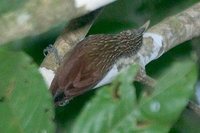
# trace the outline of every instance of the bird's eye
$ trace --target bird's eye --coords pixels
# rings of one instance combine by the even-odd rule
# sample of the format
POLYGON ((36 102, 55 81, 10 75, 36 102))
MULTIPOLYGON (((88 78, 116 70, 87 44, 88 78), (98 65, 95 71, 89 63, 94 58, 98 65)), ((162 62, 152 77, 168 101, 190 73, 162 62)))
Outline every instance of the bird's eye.
POLYGON ((61 92, 56 92, 55 96, 54 97, 54 101, 55 105, 60 106, 64 106, 69 103, 69 101, 73 98, 68 99, 65 95, 63 91, 59 91, 61 92))
POLYGON ((64 101, 62 100, 66 97, 65 96, 64 92, 56 92, 56 94, 54 96, 54 102, 57 103, 61 101, 64 101))
POLYGON ((66 100, 62 100, 64 101, 61 101, 57 104, 60 106, 64 106, 70 101, 66 100))

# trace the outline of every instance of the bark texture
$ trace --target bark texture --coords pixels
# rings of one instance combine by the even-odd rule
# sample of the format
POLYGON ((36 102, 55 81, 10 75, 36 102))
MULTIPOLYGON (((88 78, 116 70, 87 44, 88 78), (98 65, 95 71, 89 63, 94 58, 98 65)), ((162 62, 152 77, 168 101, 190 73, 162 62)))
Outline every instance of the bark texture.
POLYGON ((65 23, 74 18, 81 16, 98 8, 114 1, 115 0, 99 0, 94 4, 93 2, 94 8, 88 8, 92 6, 90 5, 88 0, 27 0, 29 1, 24 1, 23 7, 3 13, 0 17, 0 44, 3 44, 14 40, 23 38, 23 37, 36 35, 42 33, 46 31, 52 27, 57 25, 60 23, 65 23))
POLYGON ((184 42, 200 35, 200 2, 184 11, 179 13, 176 15, 167 18, 150 28, 147 32, 152 33, 159 36, 148 37, 144 37, 144 44, 141 49, 138 55, 136 60, 143 66, 144 66, 154 59, 156 59, 169 50, 174 47, 184 42))

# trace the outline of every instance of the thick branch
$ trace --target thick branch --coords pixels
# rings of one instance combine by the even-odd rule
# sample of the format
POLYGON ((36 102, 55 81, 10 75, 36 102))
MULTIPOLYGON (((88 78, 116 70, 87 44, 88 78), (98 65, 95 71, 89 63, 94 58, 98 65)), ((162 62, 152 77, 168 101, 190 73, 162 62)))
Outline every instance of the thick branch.
POLYGON ((170 49, 180 44, 185 41, 189 40, 200 35, 200 2, 190 8, 174 16, 167 18, 158 24, 150 28, 147 32, 151 33, 149 34, 147 33, 144 37, 144 44, 136 58, 139 63, 143 66, 147 64, 151 61, 158 58, 159 57, 164 53, 170 49))
POLYGON ((90 0, 37 0, 31 0, 24 2, 24 3, 23 7, 3 14, 0 17, 0 44, 1 44, 28 36, 30 36, 42 33, 48 30, 52 27, 58 25, 58 24, 67 22, 72 19, 87 13, 112 2, 116 0, 95 0, 95 2, 90 2, 90 0))

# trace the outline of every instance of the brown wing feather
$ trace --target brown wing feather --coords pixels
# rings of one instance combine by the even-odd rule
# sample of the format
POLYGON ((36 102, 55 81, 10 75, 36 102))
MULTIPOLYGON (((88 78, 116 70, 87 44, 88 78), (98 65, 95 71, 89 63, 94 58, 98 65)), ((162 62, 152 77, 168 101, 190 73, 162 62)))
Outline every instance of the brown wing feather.
POLYGON ((80 46, 76 46, 78 47, 73 51, 72 51, 70 56, 64 60, 64 64, 61 65, 58 69, 55 77, 52 83, 50 88, 55 99, 61 95, 63 96, 59 98, 54 102, 60 102, 64 100, 70 100, 70 99, 83 93, 88 90, 96 84, 102 77, 98 71, 95 67, 90 59, 85 51, 80 51, 80 46))

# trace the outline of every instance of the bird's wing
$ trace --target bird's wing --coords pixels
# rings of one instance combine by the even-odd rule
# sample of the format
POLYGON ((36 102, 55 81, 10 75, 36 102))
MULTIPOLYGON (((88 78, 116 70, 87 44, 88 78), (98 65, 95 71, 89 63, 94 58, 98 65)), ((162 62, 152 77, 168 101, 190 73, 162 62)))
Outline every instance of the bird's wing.
POLYGON ((86 55, 83 51, 77 51, 73 51, 69 57, 65 60, 64 61, 65 63, 60 66, 52 83, 50 88, 52 92, 52 93, 56 100, 54 101, 57 101, 65 99, 65 100, 70 99, 83 93, 91 88, 97 84, 99 80, 101 80, 102 77, 100 73, 91 62, 93 61, 87 58, 87 53, 86 55), (85 54, 81 54, 81 52, 82 52, 85 54), (62 97, 59 96, 62 95, 62 97))
POLYGON ((86 61, 84 57, 81 57, 80 59, 74 67, 76 70, 76 74, 72 80, 71 78, 70 84, 72 86, 65 86, 65 92, 66 96, 75 96, 79 95, 88 90, 92 87, 97 84, 97 83, 101 78, 100 72, 94 66, 90 64, 91 62, 87 60, 86 61))

